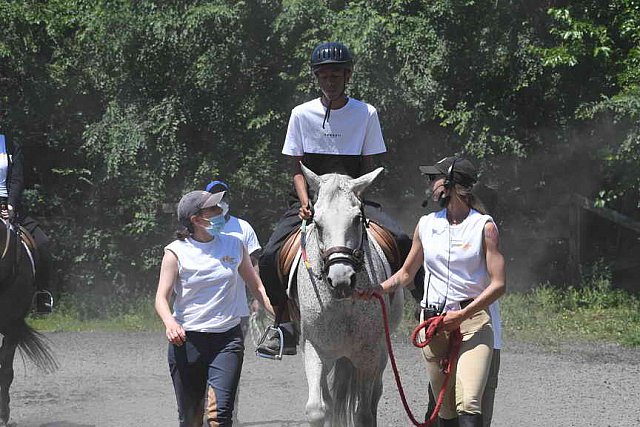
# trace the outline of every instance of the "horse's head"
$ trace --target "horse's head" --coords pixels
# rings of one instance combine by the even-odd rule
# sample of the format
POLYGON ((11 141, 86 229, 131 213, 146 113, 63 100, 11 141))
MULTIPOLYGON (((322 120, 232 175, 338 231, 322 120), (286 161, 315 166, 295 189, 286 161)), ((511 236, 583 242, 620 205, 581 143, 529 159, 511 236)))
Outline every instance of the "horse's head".
POLYGON ((344 175, 330 174, 318 176, 302 164, 302 169, 308 184, 317 195, 317 199, 314 205, 314 223, 317 231, 322 267, 328 283, 334 295, 339 298, 351 297, 356 281, 356 274, 364 267, 364 253, 366 241, 366 231, 365 227, 362 202, 359 196, 373 181, 382 172, 383 168, 379 168, 356 179, 344 175))

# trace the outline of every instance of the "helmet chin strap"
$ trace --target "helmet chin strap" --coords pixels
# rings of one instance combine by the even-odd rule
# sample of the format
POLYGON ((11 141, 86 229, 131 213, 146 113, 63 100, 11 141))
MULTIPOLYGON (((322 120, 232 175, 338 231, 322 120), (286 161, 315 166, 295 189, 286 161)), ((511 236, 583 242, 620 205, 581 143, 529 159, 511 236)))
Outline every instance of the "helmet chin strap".
POLYGON ((323 98, 327 99, 328 103, 326 107, 325 113, 323 121, 322 128, 325 129, 325 123, 329 120, 330 116, 331 106, 334 100, 336 100, 343 96, 344 96, 346 89, 346 79, 343 84, 343 88, 340 94, 333 99, 328 97, 323 93, 323 98))

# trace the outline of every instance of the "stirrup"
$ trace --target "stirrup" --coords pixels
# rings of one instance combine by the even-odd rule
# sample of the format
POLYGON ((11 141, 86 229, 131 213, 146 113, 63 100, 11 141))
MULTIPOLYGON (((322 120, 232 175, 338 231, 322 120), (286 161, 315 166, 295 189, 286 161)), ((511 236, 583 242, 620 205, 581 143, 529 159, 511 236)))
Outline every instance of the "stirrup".
POLYGON ((283 353, 284 347, 284 338, 282 330, 276 326, 269 326, 265 331, 257 345, 255 350, 256 356, 263 358, 274 360, 282 360, 283 353), (274 355, 260 352, 259 350, 261 345, 265 342, 267 337, 271 331, 276 331, 278 334, 280 346, 278 354, 274 355))
POLYGON ((46 290, 39 290, 34 293, 33 299, 35 302, 35 310, 36 314, 49 314, 53 311, 54 301, 53 295, 50 291, 46 290), (45 310, 40 310, 41 306, 45 308, 45 310), (43 301, 41 305, 40 303, 41 299, 43 301))

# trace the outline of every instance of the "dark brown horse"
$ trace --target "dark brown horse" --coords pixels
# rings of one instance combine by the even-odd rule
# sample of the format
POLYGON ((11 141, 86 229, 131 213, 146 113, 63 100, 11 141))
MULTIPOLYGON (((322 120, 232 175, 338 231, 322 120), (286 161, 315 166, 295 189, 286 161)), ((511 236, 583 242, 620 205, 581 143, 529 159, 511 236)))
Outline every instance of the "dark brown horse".
POLYGON ((43 341, 43 337, 35 331, 24 321, 31 308, 33 297, 35 293, 35 267, 34 258, 14 226, 0 218, 0 334, 2 341, 0 348, 0 427, 8 425, 10 416, 9 401, 9 389, 14 377, 13 362, 17 347, 42 370, 49 371, 56 369, 57 365, 47 344, 43 341))

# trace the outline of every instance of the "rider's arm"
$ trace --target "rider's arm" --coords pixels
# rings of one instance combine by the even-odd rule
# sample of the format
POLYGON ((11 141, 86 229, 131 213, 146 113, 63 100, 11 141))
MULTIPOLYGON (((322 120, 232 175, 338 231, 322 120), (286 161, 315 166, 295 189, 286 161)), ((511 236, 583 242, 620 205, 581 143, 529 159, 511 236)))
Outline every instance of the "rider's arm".
POLYGON ((23 174, 24 164, 24 156, 20 145, 14 142, 12 144, 12 155, 10 171, 11 175, 8 179, 9 183, 8 190, 9 188, 8 203, 9 210, 14 209, 20 210, 22 195, 24 187, 24 178, 23 174))
POLYGON ((174 283, 178 276, 178 261, 176 255, 169 250, 166 250, 162 261, 159 280, 155 300, 155 309, 165 326, 166 330, 166 335, 169 342, 178 345, 182 345, 186 339, 186 333, 182 326, 176 321, 171 312, 169 303, 174 283))
POLYGON ((245 282, 254 298, 272 315, 274 315, 274 311, 268 298, 262 282, 256 271, 252 265, 247 249, 243 246, 243 258, 239 266, 239 274, 245 282))
POLYGON ((300 213, 301 218, 306 219, 310 219, 312 215, 309 203, 309 199, 306 180, 303 174, 301 166, 302 156, 292 156, 293 161, 292 165, 293 183, 296 193, 301 204, 300 213))
POLYGON ((416 226, 410 251, 402 267, 394 274, 380 285, 381 289, 384 293, 391 293, 413 282, 415 276, 423 262, 423 249, 418 230, 418 226, 416 226))

